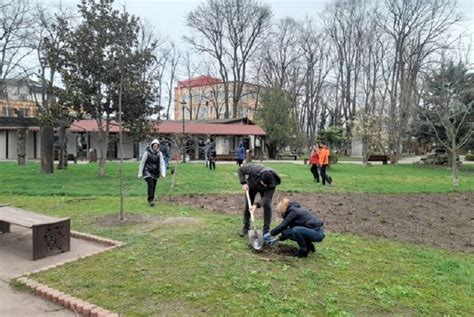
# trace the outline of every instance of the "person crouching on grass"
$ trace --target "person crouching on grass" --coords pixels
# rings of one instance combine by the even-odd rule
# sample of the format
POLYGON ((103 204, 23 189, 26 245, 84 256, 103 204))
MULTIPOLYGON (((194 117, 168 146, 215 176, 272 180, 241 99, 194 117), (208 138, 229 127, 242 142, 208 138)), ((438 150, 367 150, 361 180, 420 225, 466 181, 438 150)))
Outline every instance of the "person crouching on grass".
POLYGON ((154 139, 147 148, 143 155, 140 165, 138 173, 138 178, 143 178, 147 183, 148 189, 147 193, 149 193, 147 197, 149 206, 154 206, 156 186, 159 176, 166 177, 166 165, 164 160, 163 155, 159 149, 160 148, 160 144, 158 140, 154 139))
POLYGON ((280 233, 280 236, 269 240, 268 244, 273 245, 279 241, 283 241, 289 239, 297 242, 299 248, 297 256, 301 258, 307 257, 309 252, 315 252, 315 247, 313 242, 321 242, 325 237, 323 226, 324 222, 313 214, 307 209, 303 207, 297 202, 290 202, 288 199, 284 198, 278 204, 276 209, 278 214, 283 218, 283 221, 276 227, 270 231, 270 236, 276 236, 280 233))

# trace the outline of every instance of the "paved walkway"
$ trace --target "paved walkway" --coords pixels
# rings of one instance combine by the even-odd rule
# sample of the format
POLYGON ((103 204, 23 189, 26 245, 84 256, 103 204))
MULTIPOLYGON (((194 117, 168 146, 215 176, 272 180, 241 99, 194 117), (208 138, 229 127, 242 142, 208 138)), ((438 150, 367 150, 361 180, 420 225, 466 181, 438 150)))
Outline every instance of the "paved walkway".
POLYGON ((32 260, 32 231, 24 228, 11 225, 11 233, 5 234, 0 234, 0 316, 11 317, 27 317, 31 316, 40 317, 52 317, 77 316, 73 312, 62 307, 46 301, 38 297, 26 292, 18 292, 9 285, 10 280, 15 277, 34 270, 68 260, 76 259, 106 248, 105 246, 92 242, 85 241, 80 239, 71 238, 71 251, 48 257, 35 261, 32 260))

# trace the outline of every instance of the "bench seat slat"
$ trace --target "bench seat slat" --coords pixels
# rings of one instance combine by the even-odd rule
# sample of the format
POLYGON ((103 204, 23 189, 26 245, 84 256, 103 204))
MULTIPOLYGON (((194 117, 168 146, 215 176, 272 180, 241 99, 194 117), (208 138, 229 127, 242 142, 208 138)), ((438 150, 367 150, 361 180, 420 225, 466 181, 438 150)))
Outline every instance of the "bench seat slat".
POLYGON ((52 217, 44 215, 32 213, 18 208, 8 206, 0 207, 0 221, 2 221, 17 225, 28 228, 31 228, 38 225, 48 224, 55 223, 64 220, 68 218, 60 218, 52 217))

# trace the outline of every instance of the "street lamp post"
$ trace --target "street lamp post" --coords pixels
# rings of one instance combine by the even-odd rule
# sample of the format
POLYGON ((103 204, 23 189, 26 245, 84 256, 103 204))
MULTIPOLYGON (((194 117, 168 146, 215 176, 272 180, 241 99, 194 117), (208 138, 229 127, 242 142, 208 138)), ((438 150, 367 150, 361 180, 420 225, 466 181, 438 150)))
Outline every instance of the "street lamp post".
POLYGON ((186 150, 185 139, 185 109, 186 103, 184 100, 180 102, 182 106, 182 135, 183 157, 183 163, 186 163, 186 153, 185 148, 186 150))

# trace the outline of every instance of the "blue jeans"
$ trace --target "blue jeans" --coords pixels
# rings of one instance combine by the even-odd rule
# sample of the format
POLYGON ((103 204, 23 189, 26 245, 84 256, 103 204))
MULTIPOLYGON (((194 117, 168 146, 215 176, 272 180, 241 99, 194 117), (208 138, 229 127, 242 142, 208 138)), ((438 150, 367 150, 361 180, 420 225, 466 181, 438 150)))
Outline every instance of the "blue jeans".
POLYGON ((321 242, 325 236, 323 228, 315 229, 299 226, 295 226, 297 227, 287 228, 281 233, 280 240, 283 241, 287 239, 291 240, 296 241, 300 249, 305 251, 309 250, 309 245, 313 242, 321 242))

